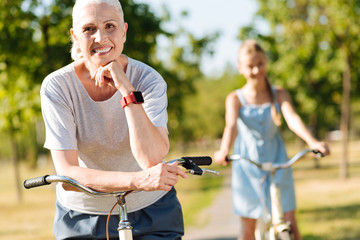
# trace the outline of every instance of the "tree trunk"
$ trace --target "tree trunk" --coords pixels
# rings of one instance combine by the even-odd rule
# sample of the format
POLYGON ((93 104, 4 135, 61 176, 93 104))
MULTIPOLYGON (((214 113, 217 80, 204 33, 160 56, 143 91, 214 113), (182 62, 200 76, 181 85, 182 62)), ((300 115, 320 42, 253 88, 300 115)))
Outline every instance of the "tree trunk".
POLYGON ((345 179, 349 177, 348 168, 348 144, 349 138, 348 133, 349 133, 350 111, 350 106, 351 84, 351 79, 350 66, 348 57, 347 55, 346 66, 346 67, 343 73, 343 95, 342 106, 341 113, 342 111, 341 120, 341 125, 340 129, 342 133, 342 157, 340 161, 339 172, 340 179, 345 179))
POLYGON ((15 131, 13 127, 10 127, 10 131, 9 132, 10 136, 10 140, 12 153, 12 157, 14 172, 15 180, 15 184, 17 195, 17 199, 20 204, 22 201, 22 192, 21 187, 22 185, 20 179, 19 160, 18 150, 18 146, 15 135, 15 131))

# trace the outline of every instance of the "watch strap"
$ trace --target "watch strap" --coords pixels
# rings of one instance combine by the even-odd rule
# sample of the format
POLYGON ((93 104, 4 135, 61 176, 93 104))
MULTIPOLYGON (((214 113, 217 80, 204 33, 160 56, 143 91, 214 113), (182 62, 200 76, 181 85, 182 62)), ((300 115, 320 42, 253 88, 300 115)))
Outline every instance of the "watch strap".
POLYGON ((120 101, 122 106, 123 109, 131 103, 138 104, 142 104, 144 102, 142 94, 140 91, 135 91, 133 92, 132 92, 128 95, 123 97, 120 101))

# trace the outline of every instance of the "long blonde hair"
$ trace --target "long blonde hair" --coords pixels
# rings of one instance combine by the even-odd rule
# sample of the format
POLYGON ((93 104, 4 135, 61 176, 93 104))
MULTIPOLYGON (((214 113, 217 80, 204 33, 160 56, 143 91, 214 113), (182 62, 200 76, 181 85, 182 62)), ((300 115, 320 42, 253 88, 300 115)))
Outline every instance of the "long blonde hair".
MULTIPOLYGON (((266 54, 262 47, 255 40, 251 39, 243 42, 239 49, 239 54, 253 55, 258 53, 262 53, 264 58, 267 59, 266 54)), ((282 122, 281 119, 281 114, 277 111, 276 106, 276 101, 275 97, 273 93, 272 87, 269 80, 267 76, 265 77, 266 87, 271 99, 271 113, 272 119, 275 124, 275 125, 280 126, 282 122)))

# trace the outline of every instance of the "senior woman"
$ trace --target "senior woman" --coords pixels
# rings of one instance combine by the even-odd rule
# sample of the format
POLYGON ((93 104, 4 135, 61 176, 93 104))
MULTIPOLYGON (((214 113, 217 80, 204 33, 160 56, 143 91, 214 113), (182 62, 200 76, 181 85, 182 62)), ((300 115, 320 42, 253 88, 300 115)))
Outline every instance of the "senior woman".
MULTIPOLYGON (((183 231, 182 211, 174 188, 179 176, 185 178, 186 174, 175 164, 169 165, 163 164, 163 158, 168 154, 169 144, 167 132, 167 107, 166 84, 162 78, 154 69, 143 63, 122 54, 128 26, 124 21, 122 9, 119 0, 77 0, 73 8, 73 26, 70 32, 73 40, 72 56, 73 62, 47 76, 42 84, 41 93, 42 112, 46 128, 46 138, 44 146, 50 150, 57 174, 69 177, 92 189, 105 192, 131 190, 142 190, 131 194, 127 198, 127 206, 130 220, 133 226, 134 239, 181 239, 183 231)), ((58 184, 57 189, 57 196, 54 232, 56 239, 106 239, 106 216, 114 204, 114 197, 92 197, 77 191, 68 186, 58 184)), ((116 215, 110 218, 110 237, 118 238, 117 225, 119 220, 116 215)))

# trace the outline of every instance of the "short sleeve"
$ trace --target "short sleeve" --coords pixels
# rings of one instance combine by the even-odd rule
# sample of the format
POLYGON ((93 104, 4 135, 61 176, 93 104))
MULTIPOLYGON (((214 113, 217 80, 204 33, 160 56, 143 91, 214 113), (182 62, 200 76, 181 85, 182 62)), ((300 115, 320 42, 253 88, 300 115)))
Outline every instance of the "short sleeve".
POLYGON ((143 93, 144 101, 143 107, 148 117, 155 127, 163 127, 167 129, 167 120, 168 122, 167 106, 168 104, 166 90, 167 92, 167 85, 165 81, 162 77, 156 70, 149 66, 139 61, 135 60, 129 57, 129 62, 126 74, 137 91, 141 91, 143 93))
POLYGON ((166 90, 167 92, 167 86, 165 82, 162 77, 158 74, 152 74, 148 77, 152 79, 151 83, 145 88, 141 90, 144 96, 144 102, 143 106, 151 122, 157 127, 162 127, 167 128, 168 115, 167 114, 167 104, 168 106, 166 90))
POLYGON ((62 90, 63 89, 59 84, 56 77, 47 77, 44 81, 40 92, 41 98, 41 105, 42 113, 46 129, 46 137, 44 147, 49 149, 56 150, 77 150, 76 130, 76 126, 74 117, 73 112, 66 95, 62 90))

